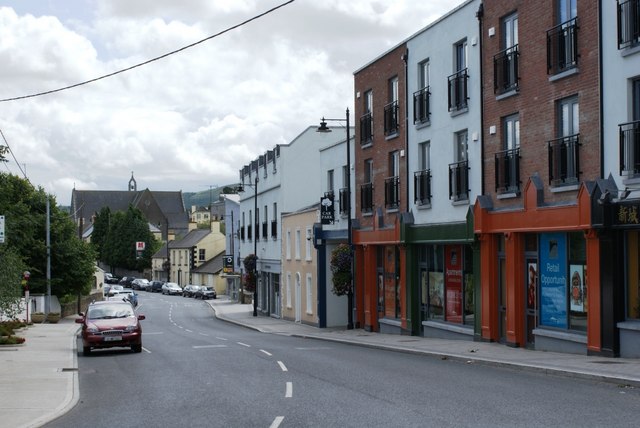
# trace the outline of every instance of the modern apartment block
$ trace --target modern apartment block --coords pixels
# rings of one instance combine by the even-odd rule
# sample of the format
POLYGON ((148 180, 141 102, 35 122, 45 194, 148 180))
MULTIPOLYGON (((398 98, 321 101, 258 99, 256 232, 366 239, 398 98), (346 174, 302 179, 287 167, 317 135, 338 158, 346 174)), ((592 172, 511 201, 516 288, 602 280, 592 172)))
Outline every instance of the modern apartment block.
POLYGON ((481 338, 514 346, 565 352, 608 354, 601 328, 607 291, 601 282, 602 242, 592 223, 592 214, 598 192, 595 184, 602 176, 602 149, 600 129, 600 99, 599 2, 595 0, 553 0, 530 2, 504 0, 485 2, 481 14, 481 34, 483 53, 483 193, 474 206, 474 225, 480 243, 481 261, 481 338))
POLYGON ((405 249, 400 243, 400 214, 407 211, 406 155, 407 151, 406 126, 406 71, 407 49, 405 43, 401 43, 355 72, 355 118, 356 122, 355 157, 355 182, 351 190, 356 193, 355 215, 358 226, 353 228, 353 240, 356 262, 355 281, 355 324, 368 330, 398 333, 407 327, 405 249))

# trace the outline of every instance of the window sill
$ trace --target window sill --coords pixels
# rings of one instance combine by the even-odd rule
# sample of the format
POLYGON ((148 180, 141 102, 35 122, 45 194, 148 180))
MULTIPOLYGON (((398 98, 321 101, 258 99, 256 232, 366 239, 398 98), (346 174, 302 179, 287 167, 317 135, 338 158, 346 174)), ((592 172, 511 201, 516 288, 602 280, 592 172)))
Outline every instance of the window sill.
POLYGON ((433 328, 453 332, 464 335, 473 336, 474 332, 472 327, 459 324, 455 324, 449 323, 442 321, 422 321, 422 325, 433 328))
POLYGON ((416 129, 422 129, 430 126, 431 124, 430 120, 425 120, 427 121, 419 121, 415 123, 414 124, 416 129))
POLYGON ((620 51, 622 57, 625 57, 630 56, 636 54, 640 52, 640 44, 620 50, 622 51, 620 51))
POLYGON ((364 144, 361 144, 361 149, 364 149, 369 148, 373 146, 373 143, 372 142, 368 142, 364 144))
POLYGON ((469 205, 470 202, 468 198, 466 199, 453 200, 451 203, 454 207, 455 206, 469 205))
POLYGON ((506 99, 519 94, 519 88, 517 87, 514 89, 512 89, 502 93, 502 94, 496 96, 496 101, 498 101, 506 99))
POLYGON ((631 174, 628 174, 625 179, 623 175, 622 183, 625 185, 635 185, 640 184, 640 176, 631 174))
POLYGON ((496 198, 499 200, 505 199, 509 199, 516 198, 520 196, 520 193, 518 192, 507 192, 503 193, 497 194, 496 198))
POLYGON ((585 344, 587 343, 587 339, 586 334, 582 333, 573 332, 567 331, 561 331, 542 328, 535 328, 532 333, 537 336, 542 336, 556 339, 578 343, 585 344))
POLYGON ((637 331, 640 332, 640 320, 627 320, 629 321, 618 322, 616 326, 620 329, 637 331))
POLYGON ((469 110, 468 106, 459 109, 450 111, 450 116, 453 117, 454 117, 467 113, 469 110))
POLYGON ((571 185, 564 185, 552 187, 551 186, 550 191, 553 193, 558 193, 574 191, 579 190, 580 186, 580 184, 573 184, 571 185))
POLYGON ((369 217, 373 216, 373 212, 372 211, 370 212, 362 212, 362 216, 365 217, 369 217))
POLYGON ((385 135, 385 140, 388 141, 397 138, 399 136, 399 132, 396 131, 396 132, 385 135))
POLYGON ((431 203, 425 203, 423 204, 415 204, 418 210, 423 210, 430 209, 431 207, 431 203))
POLYGON ((579 68, 576 66, 574 67, 558 73, 548 78, 549 82, 554 82, 571 76, 579 73, 579 68))
POLYGON ((402 325, 400 320, 388 318, 382 318, 378 320, 379 323, 393 326, 397 327, 401 327, 401 325, 402 325))
POLYGON ((390 208, 386 209, 386 211, 387 214, 396 213, 399 211, 399 208, 390 208))

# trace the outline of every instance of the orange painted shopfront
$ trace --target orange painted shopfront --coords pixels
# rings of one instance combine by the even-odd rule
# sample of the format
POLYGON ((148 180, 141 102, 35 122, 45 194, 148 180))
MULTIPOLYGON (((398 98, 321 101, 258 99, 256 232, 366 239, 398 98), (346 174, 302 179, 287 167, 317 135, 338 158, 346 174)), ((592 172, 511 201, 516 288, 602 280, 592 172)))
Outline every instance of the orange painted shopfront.
POLYGON ((525 187, 522 206, 517 209, 494 211, 489 197, 480 197, 474 207, 474 231, 479 236, 481 264, 481 340, 501 342, 509 346, 580 353, 596 353, 601 349, 600 244, 598 235, 591 225, 591 213, 592 199, 586 186, 581 186, 574 205, 546 205, 534 181, 530 180, 525 187))

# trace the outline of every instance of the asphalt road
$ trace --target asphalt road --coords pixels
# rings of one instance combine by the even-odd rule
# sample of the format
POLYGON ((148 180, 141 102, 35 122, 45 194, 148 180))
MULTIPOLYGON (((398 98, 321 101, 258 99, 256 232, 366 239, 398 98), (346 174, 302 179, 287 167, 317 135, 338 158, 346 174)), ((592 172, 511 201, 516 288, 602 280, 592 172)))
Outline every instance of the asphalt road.
POLYGON ((94 351, 90 357, 79 356, 80 403, 66 415, 45 426, 70 428, 77 427, 350 427, 376 426, 393 427, 503 426, 624 427, 637 426, 640 406, 640 390, 619 388, 615 385, 413 355, 314 340, 260 333, 217 320, 207 303, 192 299, 141 292, 138 312, 148 316, 143 322, 143 352, 136 355, 125 349, 94 351))

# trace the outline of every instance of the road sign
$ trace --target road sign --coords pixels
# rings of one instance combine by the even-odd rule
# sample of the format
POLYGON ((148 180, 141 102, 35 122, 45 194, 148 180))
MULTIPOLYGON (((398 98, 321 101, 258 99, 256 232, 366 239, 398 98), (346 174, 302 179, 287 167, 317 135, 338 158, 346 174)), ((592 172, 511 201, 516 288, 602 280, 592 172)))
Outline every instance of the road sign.
POLYGON ((223 272, 226 273, 232 273, 234 269, 233 268, 233 255, 225 255, 223 261, 223 272))
POLYGON ((0 243, 4 243, 5 241, 5 219, 4 215, 0 215, 0 243))
POLYGON ((143 241, 137 241, 136 244, 136 251, 144 251, 146 247, 146 243, 143 241))

